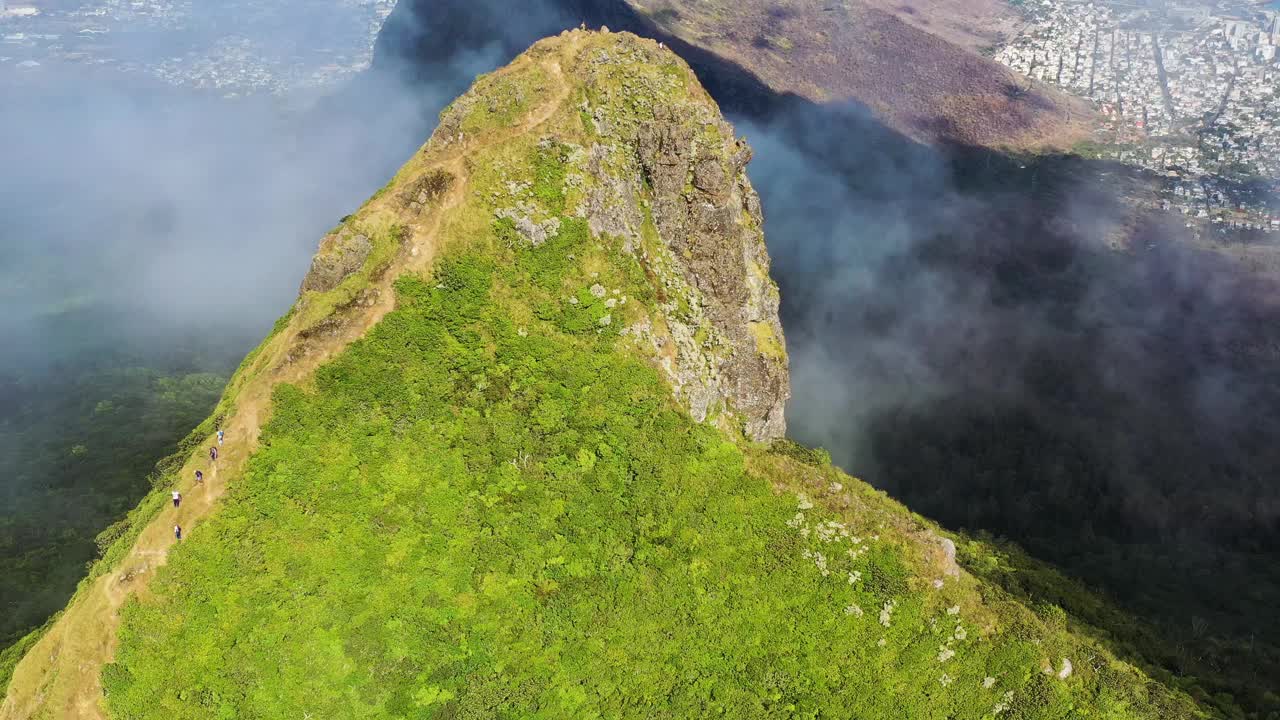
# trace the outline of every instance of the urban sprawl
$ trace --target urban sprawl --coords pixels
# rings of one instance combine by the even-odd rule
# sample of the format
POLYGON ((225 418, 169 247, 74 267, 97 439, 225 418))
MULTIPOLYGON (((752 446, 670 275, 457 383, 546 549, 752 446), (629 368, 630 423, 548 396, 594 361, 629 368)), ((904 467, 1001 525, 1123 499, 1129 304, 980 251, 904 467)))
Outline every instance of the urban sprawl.
POLYGON ((1163 206, 1187 215, 1188 226, 1225 232, 1273 232, 1280 229, 1280 211, 1275 205, 1280 156, 1280 5, 1255 3, 1175 3, 1073 2, 1065 0, 1030 0, 1024 7, 1030 21, 1020 34, 995 52, 996 59, 1019 73, 1092 100, 1102 116, 1100 155, 1142 167, 1163 177, 1163 206))
POLYGON ((295 0, 269 4, 245 0, 102 0, 86 3, 61 0, 0 0, 0 72, 37 72, 50 66, 73 63, 147 74, 173 85, 208 90, 231 96, 268 92, 279 93, 326 86, 369 65, 375 36, 396 0, 295 0))

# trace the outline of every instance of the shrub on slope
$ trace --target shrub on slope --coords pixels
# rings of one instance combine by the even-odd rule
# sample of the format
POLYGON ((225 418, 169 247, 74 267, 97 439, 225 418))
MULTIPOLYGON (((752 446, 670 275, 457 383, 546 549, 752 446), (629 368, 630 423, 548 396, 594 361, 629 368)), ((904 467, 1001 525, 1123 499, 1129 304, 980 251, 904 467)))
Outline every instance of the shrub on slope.
POLYGON ((535 291, 504 249, 454 255, 431 281, 403 278, 399 308, 317 376, 314 388, 281 387, 261 448, 224 509, 176 552, 153 584, 154 600, 128 606, 118 661, 104 672, 109 706, 117 718, 276 717, 685 717, 718 713, 731 717, 1191 717, 1190 706, 1028 612, 984 604, 969 582, 949 580, 935 590, 928 558, 887 509, 838 514, 774 485, 836 482, 837 472, 740 445, 679 411, 657 374, 607 334, 576 335, 553 322, 516 323, 525 291, 535 291), (1042 670, 1069 655, 1075 672, 1064 680, 1042 670))

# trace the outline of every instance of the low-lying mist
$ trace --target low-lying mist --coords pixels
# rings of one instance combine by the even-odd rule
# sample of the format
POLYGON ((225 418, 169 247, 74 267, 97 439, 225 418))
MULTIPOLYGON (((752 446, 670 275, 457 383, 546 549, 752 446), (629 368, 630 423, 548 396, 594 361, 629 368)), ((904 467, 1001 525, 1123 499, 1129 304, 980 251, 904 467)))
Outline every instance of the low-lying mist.
MULTIPOLYGON (((58 354, 43 345, 42 330, 71 315, 86 312, 111 319, 83 332, 100 333, 108 346, 137 337, 159 341, 177 332, 200 334, 212 348, 226 343, 240 348, 260 335, 287 308, 319 236, 384 181, 396 155, 404 155, 408 126, 419 124, 412 94, 391 90, 370 99, 384 111, 372 116, 341 105, 321 114, 283 108, 275 97, 229 100, 171 88, 65 73, 25 86, 19 101, 0 106, 0 152, 8 168, 0 177, 0 211, 6 219, 0 250, 5 259, 5 331, 27 333, 5 365, 22 358, 37 362, 58 354)), ((93 338, 79 338, 84 347, 94 347, 93 338)))
POLYGON ((457 69, 408 86, 397 73, 374 74, 304 104, 292 97, 260 96, 229 99, 148 81, 136 75, 49 64, 4 86, 6 101, 0 104, 0 208, 0 338, 0 606, 0 648, 62 606, 96 551, 94 537, 133 506, 146 490, 151 466, 210 411, 227 376, 288 308, 320 238, 383 184, 426 137, 433 114, 467 82, 475 69, 459 62, 457 69))

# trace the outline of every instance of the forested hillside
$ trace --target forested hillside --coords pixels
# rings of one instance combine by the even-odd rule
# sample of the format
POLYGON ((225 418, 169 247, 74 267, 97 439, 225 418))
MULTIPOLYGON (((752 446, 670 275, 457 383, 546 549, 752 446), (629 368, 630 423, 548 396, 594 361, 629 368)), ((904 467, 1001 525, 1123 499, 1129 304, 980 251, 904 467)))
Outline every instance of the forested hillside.
MULTIPOLYGON (((185 433, 207 415, 223 388, 227 360, 214 354, 201 357, 190 351, 146 352, 131 356, 99 349, 83 354, 50 355, 53 367, 10 366, 0 371, 0 492, 0 650, 10 645, 63 606, 99 550, 96 537, 131 508, 134 502, 150 488, 149 478, 158 458, 166 456, 185 433)), ((76 332, 81 339, 93 333, 76 332)))

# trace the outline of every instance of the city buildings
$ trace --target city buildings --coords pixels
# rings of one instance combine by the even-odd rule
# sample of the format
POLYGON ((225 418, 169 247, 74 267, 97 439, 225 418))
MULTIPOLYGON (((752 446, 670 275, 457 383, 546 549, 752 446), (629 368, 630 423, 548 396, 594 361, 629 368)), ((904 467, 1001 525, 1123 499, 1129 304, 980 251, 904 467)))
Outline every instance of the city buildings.
POLYGON ((261 93, 281 94, 330 85, 368 66, 376 34, 394 6, 395 0, 287 0, 266 5, 248 0, 99 0, 62 9, 25 4, 30 0, 0 0, 0 72, 64 63, 108 66, 123 72, 147 74, 171 84, 234 96, 261 93))
POLYGON ((1094 101, 1101 119, 1096 135, 1101 142, 1091 150, 1104 157, 1140 166, 1163 178, 1165 190, 1163 204, 1212 229, 1261 231, 1280 226, 1280 212, 1274 200, 1280 168, 1280 12, 1259 4, 1188 2, 1146 6, 1120 2, 1061 0, 1031 0, 1027 8, 1029 22, 1022 32, 995 53, 996 59, 1018 72, 1094 101))

